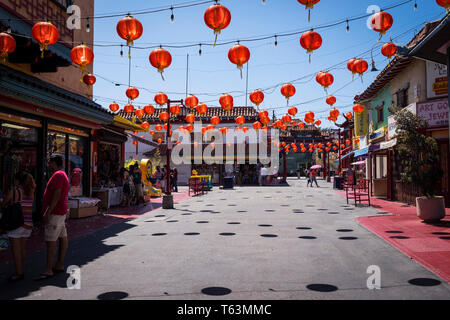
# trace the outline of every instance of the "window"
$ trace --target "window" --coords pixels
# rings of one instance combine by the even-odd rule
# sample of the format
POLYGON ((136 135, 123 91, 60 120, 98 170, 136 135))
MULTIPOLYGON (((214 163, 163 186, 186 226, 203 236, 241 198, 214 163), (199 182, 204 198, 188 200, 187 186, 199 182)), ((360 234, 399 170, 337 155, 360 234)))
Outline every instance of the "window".
POLYGON ((404 89, 400 89, 400 90, 396 92, 397 100, 397 107, 403 108, 407 106, 408 104, 408 96, 409 82, 406 87, 404 89))
POLYGON ((377 115, 377 122, 380 123, 384 122, 384 107, 385 103, 383 100, 383 102, 380 106, 376 107, 377 115))
POLYGON ((378 108, 377 109, 377 119, 378 123, 383 122, 384 122, 384 108, 382 107, 378 108))

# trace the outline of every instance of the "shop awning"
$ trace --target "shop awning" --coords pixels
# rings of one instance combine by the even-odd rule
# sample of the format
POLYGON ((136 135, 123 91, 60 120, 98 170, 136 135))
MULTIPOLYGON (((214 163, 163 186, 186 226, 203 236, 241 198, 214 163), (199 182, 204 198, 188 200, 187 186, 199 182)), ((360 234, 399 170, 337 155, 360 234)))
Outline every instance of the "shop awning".
POLYGON ((353 165, 364 165, 366 163, 365 159, 364 161, 360 161, 352 163, 350 164, 353 165))
POLYGON ((132 122, 120 116, 116 115, 114 117, 113 124, 126 130, 142 132, 140 131, 147 131, 139 125, 132 122))
POLYGON ((368 147, 355 151, 354 156, 357 157, 367 156, 369 151, 369 147, 368 147))
POLYGON ((343 159, 344 159, 354 154, 356 152, 352 151, 350 152, 345 155, 340 158, 343 159))

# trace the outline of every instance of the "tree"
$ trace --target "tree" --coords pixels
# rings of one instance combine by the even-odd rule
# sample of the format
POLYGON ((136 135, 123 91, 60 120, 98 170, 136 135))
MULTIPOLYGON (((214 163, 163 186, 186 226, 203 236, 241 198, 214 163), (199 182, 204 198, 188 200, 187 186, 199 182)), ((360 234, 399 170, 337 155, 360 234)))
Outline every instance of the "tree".
POLYGON ((412 184, 417 185, 420 189, 422 194, 429 198, 435 197, 435 187, 437 182, 442 178, 443 172, 439 168, 439 160, 438 145, 435 139, 431 137, 427 137, 423 132, 428 125, 425 120, 406 109, 403 109, 395 112, 395 119, 397 123, 397 149, 400 156, 403 169, 401 173, 401 179, 403 183, 412 184))

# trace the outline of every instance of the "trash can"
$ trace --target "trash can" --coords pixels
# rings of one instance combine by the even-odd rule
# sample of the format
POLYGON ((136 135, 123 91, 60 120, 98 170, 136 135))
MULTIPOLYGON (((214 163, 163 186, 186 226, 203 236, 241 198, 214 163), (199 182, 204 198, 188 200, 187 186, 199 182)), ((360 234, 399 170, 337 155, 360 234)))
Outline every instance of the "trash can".
POLYGON ((229 177, 225 177, 227 178, 224 178, 224 189, 233 189, 234 187, 234 183, 233 178, 229 177))
POLYGON ((334 176, 333 181, 333 188, 335 189, 342 190, 343 188, 343 177, 338 176, 334 176))

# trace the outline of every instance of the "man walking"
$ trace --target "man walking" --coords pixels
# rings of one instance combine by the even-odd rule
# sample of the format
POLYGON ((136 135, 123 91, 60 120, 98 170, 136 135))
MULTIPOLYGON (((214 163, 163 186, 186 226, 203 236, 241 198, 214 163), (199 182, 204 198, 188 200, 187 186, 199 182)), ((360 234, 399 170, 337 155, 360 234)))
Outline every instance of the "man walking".
POLYGON ((60 156, 52 156, 48 163, 49 171, 53 173, 47 184, 44 194, 43 205, 43 213, 44 211, 43 221, 45 225, 45 239, 47 247, 47 253, 46 266, 45 271, 35 280, 42 280, 52 277, 56 273, 65 272, 64 265, 64 258, 68 247, 67 232, 65 223, 68 210, 68 204, 69 182, 68 178, 63 168, 63 158, 60 156), (54 268, 53 263, 56 253, 56 247, 59 239, 59 246, 58 259, 54 268))
POLYGON ((311 182, 311 188, 312 186, 311 175, 311 171, 309 169, 305 169, 305 174, 307 181, 307 188, 311 182))
POLYGON ((262 186, 266 184, 266 179, 268 178, 266 178, 268 174, 268 169, 264 164, 261 168, 260 175, 261 179, 260 184, 260 186, 262 186))

